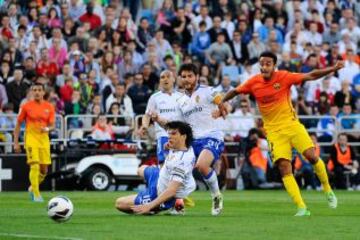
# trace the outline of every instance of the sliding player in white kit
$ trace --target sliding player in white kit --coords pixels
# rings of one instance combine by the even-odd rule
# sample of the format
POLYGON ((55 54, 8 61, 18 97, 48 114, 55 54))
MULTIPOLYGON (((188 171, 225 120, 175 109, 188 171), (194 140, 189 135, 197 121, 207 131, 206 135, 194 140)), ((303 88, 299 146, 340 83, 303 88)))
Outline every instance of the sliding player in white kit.
MULTIPOLYGON (((174 90, 175 78, 171 71, 166 70, 160 73, 160 91, 153 94, 149 99, 144 117, 142 119, 142 125, 139 131, 140 135, 143 136, 146 134, 150 123, 151 115, 154 113, 158 114, 161 118, 164 118, 170 121, 179 120, 183 120, 182 114, 178 106, 177 100, 184 94, 174 90)), ((166 131, 157 123, 155 123, 155 127, 157 143, 157 155, 158 163, 162 165, 168 153, 168 149, 165 149, 165 145, 168 141, 168 135, 166 131)))
MULTIPOLYGON (((194 132, 194 140, 192 145, 197 159, 196 167, 202 175, 210 189, 212 197, 212 205, 211 214, 215 216, 219 215, 223 208, 223 198, 219 188, 217 176, 215 171, 213 168, 215 162, 220 159, 220 156, 224 149, 223 133, 219 128, 217 121, 212 117, 212 113, 217 110, 217 105, 222 101, 222 96, 214 91, 212 87, 202 86, 198 83, 199 76, 197 67, 192 64, 184 64, 180 67, 179 74, 182 79, 186 92, 178 101, 179 106, 183 115, 185 121, 190 124, 194 132)), ((153 119, 163 126, 168 120, 159 116, 154 116, 153 119)))
POLYGON ((166 127, 169 138, 168 146, 170 150, 160 171, 158 166, 141 166, 138 170, 139 175, 144 178, 147 186, 145 190, 141 191, 137 194, 121 197, 117 199, 115 205, 118 210, 127 213, 135 213, 142 214, 155 213, 172 208, 175 206, 176 199, 181 199, 186 197, 196 189, 196 184, 192 174, 193 169, 195 162, 195 157, 193 149, 191 146, 193 139, 193 134, 190 125, 184 122, 177 121, 167 122, 166 127))

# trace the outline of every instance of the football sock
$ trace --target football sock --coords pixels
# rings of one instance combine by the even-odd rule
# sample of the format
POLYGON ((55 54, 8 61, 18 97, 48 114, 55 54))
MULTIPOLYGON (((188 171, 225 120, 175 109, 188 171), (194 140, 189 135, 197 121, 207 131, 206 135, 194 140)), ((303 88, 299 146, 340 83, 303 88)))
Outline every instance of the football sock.
POLYGON ((211 192, 211 194, 213 197, 217 195, 219 195, 220 191, 219 189, 218 180, 215 172, 212 168, 208 175, 202 177, 208 186, 211 192))
POLYGON ((299 208, 306 208, 306 206, 303 200, 297 183, 293 175, 291 174, 292 175, 287 175, 282 178, 282 180, 284 184, 286 190, 293 200, 293 201, 297 206, 299 208))
POLYGON ((31 164, 30 167, 29 180, 30 178, 31 187, 35 197, 40 197, 39 184, 39 178, 40 168, 39 164, 31 164))
POLYGON ((39 181, 39 185, 43 182, 46 176, 46 174, 39 172, 39 178, 38 176, 39 181))
POLYGON ((330 186, 328 177, 325 165, 321 158, 319 158, 317 162, 313 165, 315 170, 315 172, 321 183, 323 187, 323 191, 326 193, 331 192, 331 186, 330 186))

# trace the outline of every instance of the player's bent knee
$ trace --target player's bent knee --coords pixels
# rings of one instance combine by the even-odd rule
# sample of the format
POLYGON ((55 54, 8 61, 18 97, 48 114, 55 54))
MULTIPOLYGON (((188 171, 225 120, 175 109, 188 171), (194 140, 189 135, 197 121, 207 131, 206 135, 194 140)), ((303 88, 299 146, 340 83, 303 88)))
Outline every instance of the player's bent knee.
POLYGON ((145 169, 149 166, 145 165, 140 166, 137 170, 138 177, 139 176, 143 178, 144 176, 144 173, 145 169))
POLYGON ((125 198, 121 197, 122 198, 118 198, 115 202, 115 208, 116 208, 121 211, 125 209, 126 203, 125 198))
POLYGON ((276 161, 276 163, 279 169, 281 176, 284 176, 292 174, 292 169, 291 162, 289 160, 285 159, 280 159, 276 161))

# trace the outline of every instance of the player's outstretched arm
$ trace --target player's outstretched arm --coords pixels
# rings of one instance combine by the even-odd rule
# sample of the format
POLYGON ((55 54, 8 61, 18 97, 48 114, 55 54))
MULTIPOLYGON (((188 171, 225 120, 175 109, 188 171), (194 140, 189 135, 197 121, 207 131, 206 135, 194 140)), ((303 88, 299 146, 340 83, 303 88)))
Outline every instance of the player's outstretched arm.
POLYGON ((335 65, 324 69, 317 69, 310 72, 304 75, 303 81, 310 81, 315 80, 319 78, 323 77, 333 72, 335 72, 344 67, 344 61, 337 61, 335 65))
POLYGON ((224 97, 223 97, 221 101, 218 105, 219 113, 223 118, 231 111, 231 105, 226 102, 230 100, 239 94, 238 93, 235 88, 226 93, 224 97))
POLYGON ((177 190, 181 185, 183 183, 176 181, 171 181, 168 186, 166 190, 161 193, 158 197, 149 203, 141 205, 137 205, 132 207, 133 212, 139 214, 146 214, 150 212, 153 209, 159 206, 163 203, 170 199, 170 198, 175 197, 177 190))

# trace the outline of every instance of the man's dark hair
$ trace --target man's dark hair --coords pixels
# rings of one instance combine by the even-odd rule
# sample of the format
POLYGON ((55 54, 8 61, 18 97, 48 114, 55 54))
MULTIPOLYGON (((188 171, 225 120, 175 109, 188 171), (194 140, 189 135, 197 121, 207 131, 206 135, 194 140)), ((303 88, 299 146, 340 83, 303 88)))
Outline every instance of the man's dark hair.
POLYGON ((261 54, 259 57, 259 59, 263 57, 268 57, 273 59, 274 64, 278 63, 277 62, 277 56, 273 53, 269 51, 266 51, 262 53, 261 54))
POLYGON ((193 134, 191 126, 187 123, 179 121, 170 121, 172 122, 168 122, 165 126, 165 127, 168 131, 169 129, 178 130, 181 135, 186 135, 186 139, 185 141, 186 147, 190 147, 192 143, 193 139, 193 134))
POLYGON ((200 74, 199 73, 199 71, 196 65, 191 63, 187 63, 189 64, 185 64, 181 65, 181 66, 179 70, 179 75, 181 75, 183 71, 188 71, 192 72, 196 75, 200 74))
POLYGON ((41 83, 36 81, 36 83, 35 81, 32 85, 32 87, 41 86, 44 91, 45 91, 45 87, 44 84, 41 83))

